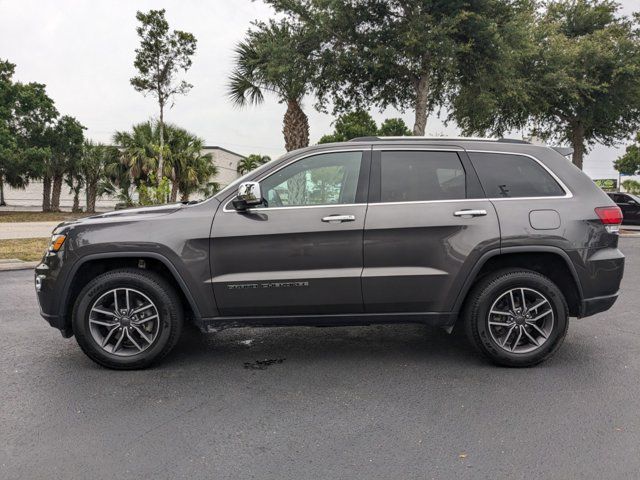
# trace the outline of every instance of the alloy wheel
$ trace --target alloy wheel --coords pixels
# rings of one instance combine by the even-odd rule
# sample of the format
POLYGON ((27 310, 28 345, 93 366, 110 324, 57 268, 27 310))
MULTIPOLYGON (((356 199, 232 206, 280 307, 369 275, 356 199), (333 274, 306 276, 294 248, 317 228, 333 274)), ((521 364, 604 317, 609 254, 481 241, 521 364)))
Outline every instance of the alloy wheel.
POLYGON ((491 337, 500 348, 510 353, 522 354, 532 352, 540 348, 548 341, 554 326, 554 313, 550 302, 545 295, 535 289, 518 287, 506 291, 499 296, 491 306, 488 316, 488 324, 491 337))
POLYGON ((89 327, 91 335, 96 344, 109 353, 119 356, 131 356, 147 350, 155 341, 158 336, 160 328, 160 319, 158 309, 151 299, 140 291, 129 288, 117 288, 108 291, 99 297, 94 303, 89 313, 89 327))

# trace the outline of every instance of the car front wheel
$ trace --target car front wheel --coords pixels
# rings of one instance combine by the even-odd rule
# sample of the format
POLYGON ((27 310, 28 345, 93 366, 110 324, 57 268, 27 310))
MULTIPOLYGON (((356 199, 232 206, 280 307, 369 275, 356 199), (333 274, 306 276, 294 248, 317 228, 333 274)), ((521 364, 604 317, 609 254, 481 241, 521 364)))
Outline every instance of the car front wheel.
POLYGON ((119 269, 104 273, 91 281, 79 294, 73 310, 72 326, 77 341, 82 349, 92 360, 106 367, 116 369, 133 369, 144 368, 161 359, 175 346, 181 333, 183 321, 183 312, 180 300, 173 287, 161 276, 151 271, 132 269, 119 269))

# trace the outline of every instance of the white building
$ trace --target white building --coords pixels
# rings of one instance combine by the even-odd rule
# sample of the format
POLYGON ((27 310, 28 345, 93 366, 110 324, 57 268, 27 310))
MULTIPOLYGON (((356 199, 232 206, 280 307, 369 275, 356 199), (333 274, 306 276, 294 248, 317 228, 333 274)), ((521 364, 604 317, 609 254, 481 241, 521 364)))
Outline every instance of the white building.
MULTIPOLYGON (((245 157, 241 155, 218 146, 204 146, 202 154, 211 154, 213 163, 218 167, 218 174, 210 180, 219 183, 222 188, 235 180, 239 176, 237 172, 237 163, 245 157)), ((8 207, 18 207, 28 209, 38 209, 42 204, 42 181, 32 181, 26 189, 14 189, 5 185, 5 201, 8 207)), ((63 183, 60 205, 63 210, 67 210, 71 208, 73 201, 73 196, 69 192, 69 188, 63 183)), ((96 206, 97 210, 106 210, 113 209, 117 200, 104 196, 97 199, 96 206)), ((84 190, 80 195, 80 205, 84 209, 86 205, 84 190)))

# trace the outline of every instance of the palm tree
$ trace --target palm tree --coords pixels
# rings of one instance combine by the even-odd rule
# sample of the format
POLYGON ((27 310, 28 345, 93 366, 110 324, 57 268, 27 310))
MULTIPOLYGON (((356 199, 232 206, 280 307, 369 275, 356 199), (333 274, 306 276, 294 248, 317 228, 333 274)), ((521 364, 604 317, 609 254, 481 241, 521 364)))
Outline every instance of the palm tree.
MULTIPOLYGON (((106 175, 107 166, 115 164, 109 172, 113 172, 119 169, 129 177, 129 173, 120 162, 120 153, 116 147, 104 145, 87 140, 84 144, 82 158, 79 167, 79 172, 85 185, 86 197, 86 213, 95 213, 96 199, 104 193, 105 189, 100 189, 100 182, 105 179, 106 175)), ((124 183, 128 183, 125 179, 124 183)))
POLYGON ((276 96, 280 103, 286 103, 287 107, 283 122, 283 131, 286 151, 309 146, 309 130, 308 119, 301 106, 302 99, 311 90, 310 81, 314 67, 312 56, 313 49, 310 41, 302 35, 299 29, 283 20, 279 21, 272 20, 267 23, 255 23, 255 29, 247 32, 246 38, 235 47, 235 67, 229 78, 229 96, 236 106, 242 107, 248 104, 258 105, 264 101, 264 92, 269 92, 276 96))
POLYGON ((217 167, 213 164, 211 155, 202 153, 204 146, 203 140, 185 130, 173 125, 166 125, 165 129, 168 147, 165 166, 165 176, 172 179, 172 188, 169 201, 175 202, 177 198, 177 192, 181 193, 181 201, 188 201, 191 194, 197 191, 204 185, 210 183, 210 179, 217 174, 217 167))
POLYGON ((150 175, 154 172, 157 167, 159 160, 160 147, 159 136, 159 128, 156 122, 148 121, 133 126, 131 132, 117 131, 114 135, 113 142, 121 148, 121 162, 128 168, 133 181, 136 185, 148 183, 150 175))
POLYGON ((257 154, 251 154, 239 161, 237 167, 237 171, 241 176, 255 169, 261 165, 270 161, 271 159, 269 156, 257 154))

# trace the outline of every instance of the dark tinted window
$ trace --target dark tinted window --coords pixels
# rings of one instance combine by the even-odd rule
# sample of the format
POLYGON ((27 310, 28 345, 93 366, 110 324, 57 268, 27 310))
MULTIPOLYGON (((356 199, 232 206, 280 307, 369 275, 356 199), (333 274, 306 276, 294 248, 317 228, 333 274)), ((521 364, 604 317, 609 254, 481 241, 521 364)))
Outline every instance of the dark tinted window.
POLYGON ((381 156, 381 202, 419 201, 453 199, 465 199, 465 172, 456 152, 395 151, 382 151, 381 156))
POLYGON ((509 197, 530 197, 561 196, 566 195, 564 191, 548 172, 532 158, 520 155, 484 153, 478 153, 470 152, 469 155, 476 170, 483 187, 488 197, 492 198, 509 197))

